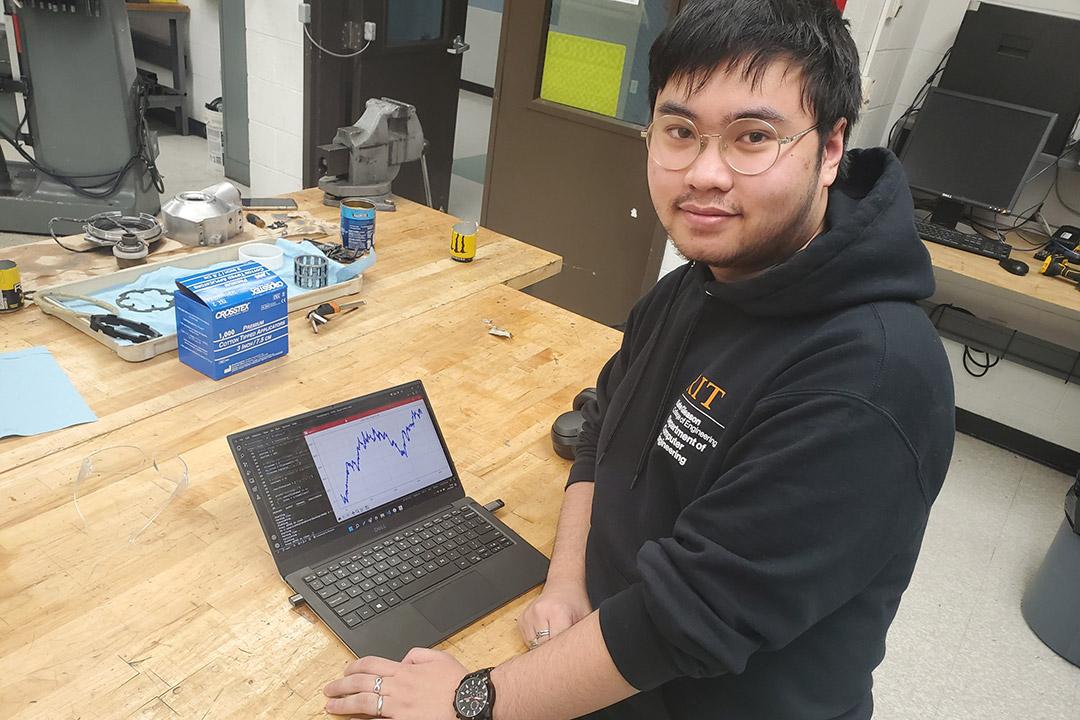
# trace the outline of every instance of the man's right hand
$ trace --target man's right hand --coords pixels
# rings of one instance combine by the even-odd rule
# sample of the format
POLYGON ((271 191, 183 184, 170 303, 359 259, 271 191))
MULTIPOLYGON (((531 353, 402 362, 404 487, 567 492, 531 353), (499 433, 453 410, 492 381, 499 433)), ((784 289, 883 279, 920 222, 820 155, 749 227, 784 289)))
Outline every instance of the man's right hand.
POLYGON ((569 628, 587 616, 593 611, 584 587, 576 582, 552 582, 550 578, 540 595, 534 599, 517 620, 518 626, 525 644, 532 648, 569 628))

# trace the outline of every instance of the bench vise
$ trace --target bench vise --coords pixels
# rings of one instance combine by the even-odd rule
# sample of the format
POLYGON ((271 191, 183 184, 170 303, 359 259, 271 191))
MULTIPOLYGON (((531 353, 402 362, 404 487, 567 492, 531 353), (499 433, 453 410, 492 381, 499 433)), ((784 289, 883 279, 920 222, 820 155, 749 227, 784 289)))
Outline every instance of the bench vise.
POLYGON ((324 192, 324 205, 337 206, 343 198, 360 198, 374 203, 379 210, 394 210, 395 206, 391 191, 391 183, 396 177, 402 164, 422 159, 426 144, 421 126, 414 106, 386 98, 372 99, 367 101, 364 113, 354 125, 338 129, 332 144, 318 146, 319 169, 324 173, 317 184, 324 192))

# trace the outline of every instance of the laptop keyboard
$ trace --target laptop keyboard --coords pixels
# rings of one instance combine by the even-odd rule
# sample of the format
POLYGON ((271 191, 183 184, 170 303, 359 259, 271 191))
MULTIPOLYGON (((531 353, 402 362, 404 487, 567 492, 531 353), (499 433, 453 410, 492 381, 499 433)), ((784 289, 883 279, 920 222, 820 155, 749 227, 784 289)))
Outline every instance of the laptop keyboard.
POLYGON ((351 628, 478 563, 514 543, 470 507, 465 507, 442 513, 384 540, 370 545, 316 569, 302 579, 351 628))

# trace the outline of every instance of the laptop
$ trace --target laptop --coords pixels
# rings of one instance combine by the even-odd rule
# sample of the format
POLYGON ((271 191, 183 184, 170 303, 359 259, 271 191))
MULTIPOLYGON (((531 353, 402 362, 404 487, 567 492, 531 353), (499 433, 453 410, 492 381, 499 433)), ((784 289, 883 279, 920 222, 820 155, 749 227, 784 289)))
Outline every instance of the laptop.
POLYGON ((378 655, 400 661, 413 646, 432 646, 545 580, 548 559, 465 493, 421 381, 415 381, 227 436, 228 442, 281 577, 357 656, 378 655))

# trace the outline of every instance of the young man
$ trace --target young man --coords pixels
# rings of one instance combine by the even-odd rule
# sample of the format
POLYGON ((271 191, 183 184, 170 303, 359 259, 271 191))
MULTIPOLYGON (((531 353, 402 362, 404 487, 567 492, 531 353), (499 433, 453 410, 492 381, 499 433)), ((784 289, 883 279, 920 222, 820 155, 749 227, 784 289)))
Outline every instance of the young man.
POLYGON ((952 380, 940 341, 915 302, 934 291, 930 260, 914 231, 911 198, 897 159, 883 149, 843 152, 861 102, 857 51, 832 0, 702 0, 689 5, 655 43, 650 58, 649 184, 657 213, 688 265, 664 278, 630 313, 622 346, 600 374, 565 495, 548 582, 518 622, 531 652, 475 677, 445 654, 417 649, 401 664, 375 658, 360 659, 327 688, 329 712, 403 718, 448 718, 458 717, 531 718, 678 718, 853 720, 872 716, 871 675, 885 653, 885 634, 912 573, 929 511, 947 470, 954 435, 952 380))

